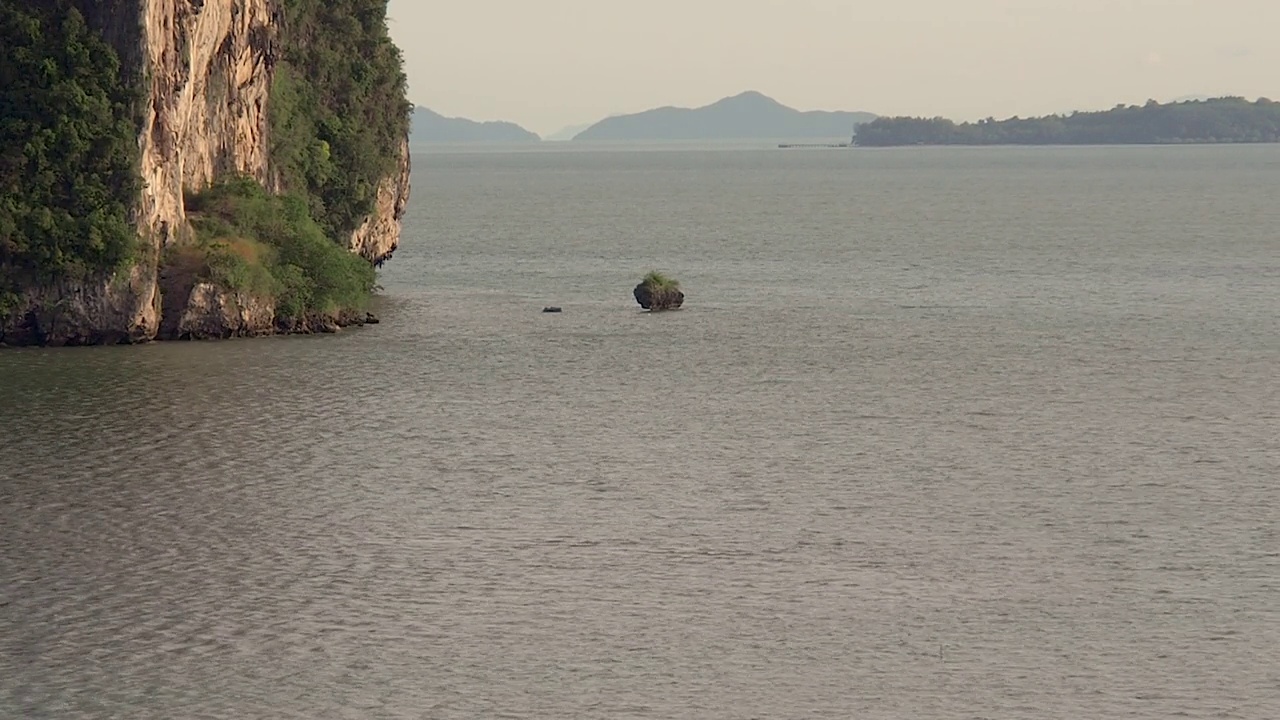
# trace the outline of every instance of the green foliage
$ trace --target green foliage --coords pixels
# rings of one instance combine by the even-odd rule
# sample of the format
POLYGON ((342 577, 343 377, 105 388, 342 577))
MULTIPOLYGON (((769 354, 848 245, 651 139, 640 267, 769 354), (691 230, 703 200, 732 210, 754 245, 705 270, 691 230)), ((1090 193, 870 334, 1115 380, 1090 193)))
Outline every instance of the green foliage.
POLYGON ((19 305, 20 299, 17 293, 10 289, 5 288, 3 276, 0 276, 0 319, 2 319, 15 309, 19 305))
POLYGON ((0 302, 13 304, 13 289, 25 282, 45 282, 64 277, 76 278, 117 269, 132 260, 139 247, 131 215, 140 191, 137 110, 141 98, 134 78, 125 77, 116 53, 66 0, 37 3, 0 0, 0 149, 0 302))
POLYGON ((986 145, 1009 144, 1038 145, 1220 143, 1245 143, 1280 142, 1280 104, 1266 99, 1250 102, 1242 98, 1221 98, 1211 100, 1166 104, 1150 101, 1143 106, 1119 106, 1108 111, 1024 119, 1016 117, 1000 121, 990 118, 973 123, 958 123, 942 118, 880 118, 856 128, 855 144, 862 146, 922 145, 986 145))
POLYGON ((253 241, 243 240, 215 239, 201 244, 208 279, 218 285, 261 296, 273 296, 279 292, 279 285, 267 266, 272 255, 260 251, 253 241))
POLYGON ((370 263, 338 246, 310 216, 306 202, 294 196, 271 196, 251 178, 237 178, 187 198, 188 211, 205 259, 203 272, 204 278, 233 289, 276 297, 278 314, 297 318, 309 313, 330 313, 363 308, 374 288, 375 272, 370 263))
POLYGON ((340 237, 353 231, 374 208, 378 183, 396 170, 401 144, 408 132, 411 106, 405 98, 406 82, 400 53, 388 35, 386 24, 387 0, 284 0, 283 61, 278 65, 271 96, 272 161, 285 190, 306 199, 307 209, 330 237, 340 237))
POLYGON ((397 169, 401 144, 408 131, 410 106, 405 97, 406 82, 399 51, 386 33, 387 0, 282 0, 281 59, 277 66, 269 103, 272 165, 286 195, 272 197, 250 178, 232 179, 186 199, 202 256, 199 273, 203 278, 230 288, 274 297, 280 316, 296 317, 362 308, 375 287, 375 269, 336 242, 354 230, 374 208, 378 184, 397 169))
MULTIPOLYGON (((396 170, 410 112, 400 54, 386 31, 387 0, 279 0, 281 53, 270 101, 272 167, 287 195, 273 198, 251 180, 236 179, 189 198, 197 244, 167 249, 165 263, 224 286, 275 297, 282 316, 360 309, 374 288, 374 270, 340 242, 373 210, 378 184, 396 170)), ((142 77, 122 70, 119 57, 68 0, 0 0, 0 311, 16 306, 23 285, 112 271, 137 260, 144 247, 138 241, 133 215, 141 190, 138 143, 142 77)))
POLYGON ((678 281, 665 275, 658 271, 654 270, 645 275, 641 283, 653 290, 677 290, 681 287, 678 281))

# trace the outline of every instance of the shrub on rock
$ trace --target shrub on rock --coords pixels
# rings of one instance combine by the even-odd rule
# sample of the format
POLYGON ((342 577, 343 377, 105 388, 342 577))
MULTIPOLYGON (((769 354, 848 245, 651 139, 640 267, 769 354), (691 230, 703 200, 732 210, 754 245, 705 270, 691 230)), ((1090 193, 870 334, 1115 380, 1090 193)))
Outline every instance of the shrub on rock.
POLYGON ((641 282, 634 288, 634 296, 642 308, 652 311, 660 311, 677 309, 682 306, 684 299, 684 294, 680 289, 679 282, 656 271, 647 274, 641 282))

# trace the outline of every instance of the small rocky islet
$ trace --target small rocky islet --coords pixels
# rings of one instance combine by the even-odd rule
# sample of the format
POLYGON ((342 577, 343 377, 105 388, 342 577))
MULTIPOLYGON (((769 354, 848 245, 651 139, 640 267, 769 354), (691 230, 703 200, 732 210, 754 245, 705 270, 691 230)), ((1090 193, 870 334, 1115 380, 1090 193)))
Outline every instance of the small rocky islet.
POLYGON ((652 271, 646 275, 633 291, 635 299, 643 309, 654 312, 680 309, 683 304, 685 296, 680 287, 680 282, 657 271, 652 271))

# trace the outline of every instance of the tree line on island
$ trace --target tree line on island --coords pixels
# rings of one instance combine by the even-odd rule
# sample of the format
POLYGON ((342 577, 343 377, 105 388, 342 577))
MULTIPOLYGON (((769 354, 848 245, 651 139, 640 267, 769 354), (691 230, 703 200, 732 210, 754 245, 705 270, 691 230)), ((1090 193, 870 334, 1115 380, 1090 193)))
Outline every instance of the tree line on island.
POLYGON ((1033 118, 985 119, 974 122, 957 123, 944 118, 882 117, 858 126, 855 131, 854 145, 866 147, 917 145, 1059 145, 1229 143, 1280 143, 1280 103, 1263 98, 1253 102, 1238 96, 1163 104, 1152 100, 1143 105, 1119 105, 1108 111, 1082 112, 1033 118))

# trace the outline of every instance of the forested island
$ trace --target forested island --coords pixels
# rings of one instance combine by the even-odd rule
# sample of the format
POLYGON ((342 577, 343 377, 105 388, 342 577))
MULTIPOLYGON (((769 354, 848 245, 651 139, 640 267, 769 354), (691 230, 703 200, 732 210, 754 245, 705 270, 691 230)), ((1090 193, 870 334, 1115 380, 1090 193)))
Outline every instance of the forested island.
POLYGON ((369 318, 364 307, 375 285, 375 268, 394 252, 409 191, 409 105, 400 53, 388 34, 387 0, 211 0, 177 3, 148 0, 0 0, 0 190, 0 344, 71 345, 331 330, 369 318))
POLYGON ((958 123, 944 118, 882 117, 856 127, 854 145, 866 147, 918 145, 1074 145, 1228 143, 1280 143, 1280 103, 1263 98, 1253 102, 1236 96, 1214 99, 1161 104, 1153 100, 1143 105, 1120 105, 1108 111, 1074 113, 1034 118, 985 119, 975 122, 958 123))

